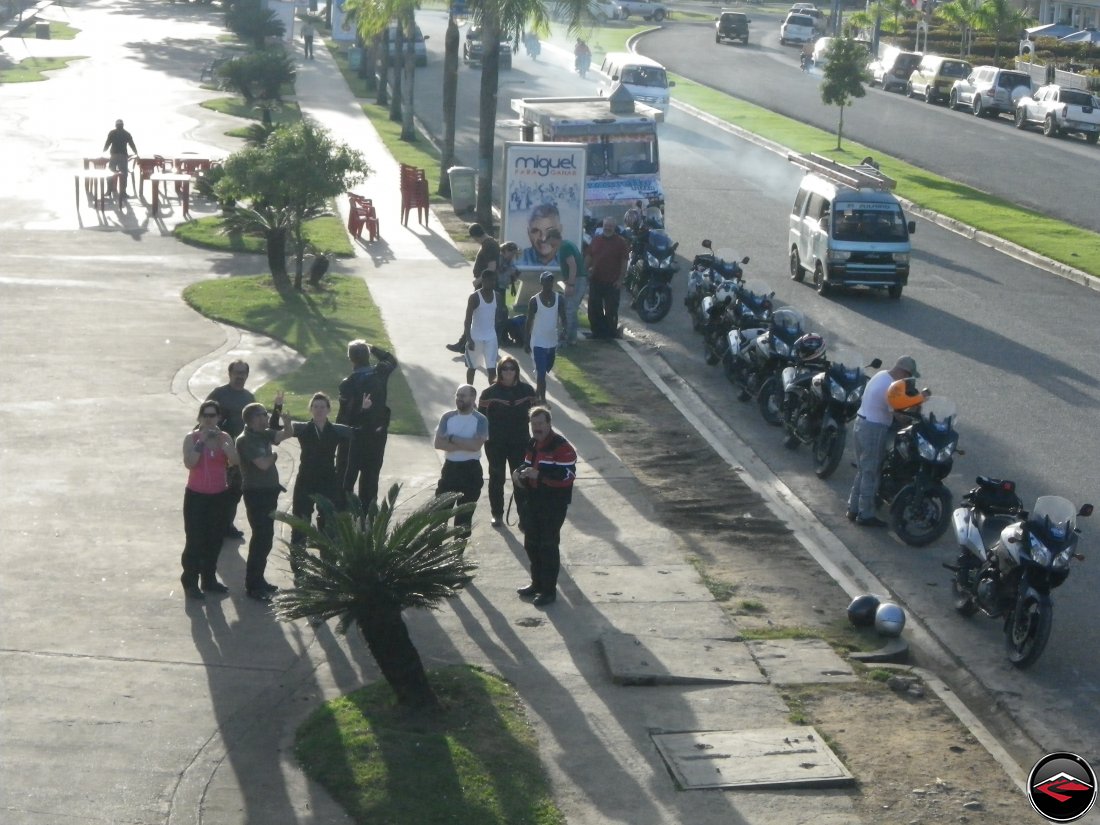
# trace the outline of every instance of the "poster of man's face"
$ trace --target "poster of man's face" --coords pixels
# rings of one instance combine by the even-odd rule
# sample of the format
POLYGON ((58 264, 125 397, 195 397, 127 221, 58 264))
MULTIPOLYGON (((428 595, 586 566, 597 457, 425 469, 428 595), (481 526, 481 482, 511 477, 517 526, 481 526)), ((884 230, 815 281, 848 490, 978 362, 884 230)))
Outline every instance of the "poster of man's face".
POLYGON ((558 246, 547 238, 554 229, 567 241, 580 248, 584 202, 585 148, 583 144, 552 143, 507 143, 505 149, 505 184, 506 206, 504 214, 503 239, 516 243, 520 250, 518 266, 524 269, 544 269, 557 267, 558 246))

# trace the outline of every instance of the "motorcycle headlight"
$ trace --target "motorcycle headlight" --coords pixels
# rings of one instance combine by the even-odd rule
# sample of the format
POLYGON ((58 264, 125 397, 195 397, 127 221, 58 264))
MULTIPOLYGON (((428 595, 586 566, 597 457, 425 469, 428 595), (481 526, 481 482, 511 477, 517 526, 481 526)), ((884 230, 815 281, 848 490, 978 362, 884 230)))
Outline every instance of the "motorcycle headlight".
POLYGON ((917 433, 916 440, 919 456, 928 461, 935 462, 937 452, 934 446, 925 438, 917 433))
POLYGON ((1053 568, 1056 570, 1064 570, 1068 567, 1073 554, 1073 548, 1068 548, 1055 556, 1053 563, 1053 568))
POLYGON ((1032 535, 1030 543, 1029 552, 1032 560, 1041 566, 1049 566, 1051 561, 1051 554, 1048 548, 1032 535))
POLYGON ((774 347, 777 354, 784 357, 788 356, 791 350, 789 344, 777 337, 774 341, 774 347))
POLYGON ((843 403, 846 402, 847 394, 843 386, 832 381, 829 385, 830 394, 833 400, 843 403))
POLYGON ((844 262, 848 260, 850 256, 850 252, 841 250, 829 249, 827 253, 827 258, 829 262, 844 262))
POLYGON ((647 252, 646 255, 647 263, 650 267, 655 268, 659 266, 658 258, 651 252, 647 252))
POLYGON ((851 405, 858 405, 861 401, 863 395, 864 387, 861 385, 856 388, 849 393, 847 399, 847 403, 851 405))

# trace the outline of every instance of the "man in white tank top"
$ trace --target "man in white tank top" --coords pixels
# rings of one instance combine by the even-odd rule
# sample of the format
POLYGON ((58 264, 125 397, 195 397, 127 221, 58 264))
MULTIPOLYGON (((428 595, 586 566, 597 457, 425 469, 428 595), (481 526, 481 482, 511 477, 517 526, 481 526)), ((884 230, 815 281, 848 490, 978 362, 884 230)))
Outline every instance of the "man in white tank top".
POLYGON ((555 274, 549 270, 540 275, 541 291, 531 298, 528 306, 525 334, 525 352, 532 353, 536 375, 536 393, 543 404, 546 400, 546 375, 553 367, 558 339, 558 328, 560 324, 564 328, 566 321, 566 308, 564 298, 555 291, 555 274))
MULTIPOLYGON (((483 445, 488 440, 488 419, 475 409, 477 393, 473 386, 466 384, 457 388, 455 398, 455 408, 444 413, 440 419, 435 433, 434 446, 445 453, 445 459, 436 491, 436 495, 448 492, 460 493, 459 505, 477 502, 483 485, 483 476, 480 458, 483 445)), ((472 513, 455 516, 455 526, 465 528, 468 533, 472 519, 472 513)))
POLYGON ((467 368, 466 378, 467 384, 473 384, 478 366, 484 365, 490 385, 495 381, 498 346, 496 326, 497 301, 500 299, 496 292, 496 272, 494 267, 481 272, 481 287, 469 296, 464 325, 464 333, 466 341, 465 360, 467 368))

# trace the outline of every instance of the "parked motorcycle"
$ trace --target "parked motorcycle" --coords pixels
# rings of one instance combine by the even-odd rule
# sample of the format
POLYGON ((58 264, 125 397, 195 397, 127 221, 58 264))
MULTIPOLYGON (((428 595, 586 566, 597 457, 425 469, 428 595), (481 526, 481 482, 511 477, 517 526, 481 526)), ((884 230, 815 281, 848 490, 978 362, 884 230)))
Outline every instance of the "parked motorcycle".
POLYGON ((669 312, 672 302, 671 281, 679 267, 674 261, 675 252, 678 247, 663 229, 660 220, 651 219, 635 235, 624 285, 632 297, 632 307, 643 321, 653 323, 662 320, 669 312))
POLYGON ((782 426, 783 383, 782 374, 785 368, 798 363, 798 355, 794 347, 804 333, 802 313, 793 311, 797 313, 797 323, 793 320, 778 326, 773 325, 766 343, 770 349, 769 358, 765 373, 761 378, 759 390, 756 397, 759 410, 765 421, 772 426, 782 426))
POLYGON ((702 301, 701 310, 706 319, 702 329, 704 341, 704 357, 707 364, 712 366, 721 362, 730 346, 729 333, 734 330, 766 327, 770 318, 774 293, 766 291, 762 284, 752 284, 731 280, 720 282, 715 294, 706 296, 702 301))
MULTIPOLYGON (((784 397, 782 411, 784 428, 788 434, 783 444, 791 450, 805 444, 812 448, 815 474, 820 478, 828 478, 840 464, 846 444, 848 424, 856 417, 867 381, 863 356, 852 349, 840 348, 828 359, 824 357, 804 359, 799 365, 787 367, 783 372, 784 397)), ((881 361, 876 358, 867 366, 874 369, 881 367, 881 361)))
POLYGON ((802 335, 803 317, 801 312, 788 307, 773 312, 766 329, 752 328, 744 330, 731 330, 729 335, 730 349, 724 360, 727 377, 739 389, 738 400, 745 402, 758 396, 764 383, 775 374, 781 352, 785 358, 796 339, 802 335))
POLYGON ((954 573, 955 611, 968 618, 979 610, 991 618, 1003 618, 1006 650, 1010 662, 1017 668, 1027 668, 1040 657, 1049 638, 1053 619, 1052 591, 1068 578, 1070 559, 1085 560, 1076 550, 1080 534, 1075 519, 1092 515, 1093 505, 1085 504, 1078 510, 1070 500, 1057 496, 1040 496, 1029 513, 1024 511, 1012 481, 979 476, 976 487, 963 496, 963 505, 954 511, 953 520, 960 551, 956 565, 943 565, 954 573))
POLYGON ((709 239, 704 239, 701 245, 709 251, 698 254, 694 257, 688 279, 684 303, 691 317, 695 331, 701 331, 708 318, 702 307, 703 298, 714 294, 720 284, 725 281, 743 281, 743 271, 740 265, 749 263, 750 258, 746 255, 740 262, 724 259, 717 256, 709 239))
POLYGON ((954 428, 957 409, 955 403, 943 397, 931 397, 905 414, 913 421, 897 432, 887 453, 881 474, 878 494, 881 500, 890 504, 890 524, 895 533, 906 543, 915 546, 927 545, 940 537, 947 528, 951 512, 951 493, 942 482, 951 472, 954 452, 963 453, 957 448, 958 435, 954 428))

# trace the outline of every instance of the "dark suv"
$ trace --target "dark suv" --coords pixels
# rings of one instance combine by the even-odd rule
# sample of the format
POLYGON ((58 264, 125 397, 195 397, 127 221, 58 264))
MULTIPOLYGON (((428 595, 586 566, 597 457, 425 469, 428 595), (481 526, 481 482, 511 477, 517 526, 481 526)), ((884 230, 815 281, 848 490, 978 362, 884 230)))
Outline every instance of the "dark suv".
POLYGON ((751 20, 742 12, 722 12, 716 21, 715 43, 721 43, 724 39, 733 41, 740 40, 743 44, 747 44, 749 39, 749 24, 751 20))

